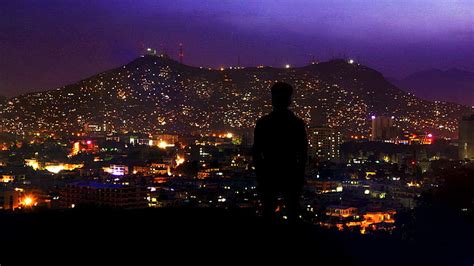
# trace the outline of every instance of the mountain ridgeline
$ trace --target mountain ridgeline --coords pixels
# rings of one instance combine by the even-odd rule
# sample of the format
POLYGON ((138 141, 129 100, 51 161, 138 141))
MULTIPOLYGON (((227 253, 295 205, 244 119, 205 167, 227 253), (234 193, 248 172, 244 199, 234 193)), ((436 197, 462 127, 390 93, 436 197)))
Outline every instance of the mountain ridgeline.
POLYGON ((310 125, 315 123, 317 117, 322 117, 329 126, 338 128, 345 134, 369 134, 371 115, 394 116, 397 125, 408 131, 428 131, 445 136, 454 136, 457 129, 457 119, 468 111, 467 107, 455 104, 422 100, 393 86, 379 72, 359 64, 338 60, 312 64, 304 67, 283 69, 267 67, 247 68, 229 68, 217 70, 186 66, 164 56, 145 55, 123 66, 104 72, 73 84, 49 91, 32 93, 9 99, 1 109, 0 116, 4 131, 20 134, 39 132, 71 133, 81 131, 85 124, 97 124, 105 127, 108 131, 123 132, 176 132, 180 134, 226 130, 238 131, 251 129, 258 118, 271 110, 270 87, 275 81, 286 81, 296 87, 292 109, 310 125))
POLYGON ((432 100, 446 99, 452 102, 455 102, 463 104, 467 106, 474 106, 474 73, 467 71, 453 68, 455 69, 444 70, 434 69, 414 73, 403 79, 394 83, 401 88, 418 96, 423 99, 432 100))

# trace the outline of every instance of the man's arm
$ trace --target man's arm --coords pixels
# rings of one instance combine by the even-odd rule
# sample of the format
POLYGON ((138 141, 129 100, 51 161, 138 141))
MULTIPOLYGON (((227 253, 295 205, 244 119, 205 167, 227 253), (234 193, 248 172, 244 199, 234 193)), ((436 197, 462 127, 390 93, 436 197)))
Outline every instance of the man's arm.
POLYGON ((304 177, 304 174, 308 156, 308 142, 305 123, 302 120, 301 123, 299 130, 298 139, 298 173, 304 177))
POLYGON ((262 148, 262 126, 260 121, 257 121, 256 126, 254 132, 254 141, 253 145, 252 150, 253 165, 255 166, 257 177, 261 175, 263 159, 262 148))

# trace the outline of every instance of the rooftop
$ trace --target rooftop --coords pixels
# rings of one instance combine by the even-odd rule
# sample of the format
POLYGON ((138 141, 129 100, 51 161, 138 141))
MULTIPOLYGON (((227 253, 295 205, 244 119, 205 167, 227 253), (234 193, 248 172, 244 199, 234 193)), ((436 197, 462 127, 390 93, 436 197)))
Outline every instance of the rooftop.
POLYGON ((81 181, 79 182, 75 182, 68 185, 70 185, 82 187, 88 187, 96 189, 109 189, 120 188, 124 187, 124 186, 120 184, 106 183, 101 183, 93 181, 81 181))

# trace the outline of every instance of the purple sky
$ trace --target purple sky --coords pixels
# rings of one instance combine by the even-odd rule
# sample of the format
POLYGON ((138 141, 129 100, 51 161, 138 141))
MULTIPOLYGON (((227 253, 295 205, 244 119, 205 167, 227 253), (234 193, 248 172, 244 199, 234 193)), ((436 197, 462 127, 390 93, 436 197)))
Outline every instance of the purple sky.
POLYGON ((236 65, 239 56, 242 65, 266 65, 283 66, 286 62, 296 66, 306 65, 313 56, 320 61, 344 55, 357 60, 382 72, 386 75, 399 78, 418 70, 433 68, 449 68, 454 67, 474 71, 474 0, 468 0, 356 0, 300 1, 296 0, 200 1, 193 0, 145 1, 138 0, 122 1, 34 0, 17 1, 2 1, 0 11, 0 94, 12 96, 25 92, 52 88, 74 82, 100 72, 126 63, 138 56, 145 47, 163 48, 173 57, 177 57, 178 42, 184 43, 185 63, 197 66, 221 66, 236 65))

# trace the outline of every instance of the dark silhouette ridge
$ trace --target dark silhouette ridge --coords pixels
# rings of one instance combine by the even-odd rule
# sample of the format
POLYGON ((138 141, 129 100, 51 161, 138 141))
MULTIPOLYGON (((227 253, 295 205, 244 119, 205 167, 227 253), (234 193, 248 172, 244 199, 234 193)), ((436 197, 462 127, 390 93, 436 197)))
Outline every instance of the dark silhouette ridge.
MULTIPOLYGON (((435 205, 428 204, 420 209, 400 214, 400 224, 407 224, 408 228, 399 227, 395 234, 371 235, 361 235, 343 231, 330 230, 311 225, 294 227, 283 225, 269 226, 256 217, 254 209, 186 208, 154 208, 127 210, 104 208, 78 208, 63 210, 51 210, 0 212, 0 227, 2 231, 0 246, 0 259, 4 265, 22 265, 34 259, 41 265, 111 265, 130 260, 136 265, 145 265, 139 261, 152 262, 146 264, 155 265, 162 261, 186 262, 187 265, 242 261, 266 262, 261 265, 277 265, 289 260, 294 265, 314 264, 319 265, 395 265, 471 265, 474 258, 471 245, 474 234, 473 223, 460 216, 460 212, 448 208, 440 202, 435 205), (65 256, 53 256, 58 253, 65 256)), ((459 183, 447 193, 453 196, 452 204, 458 204, 458 192, 459 183)), ((448 177, 461 177, 457 171, 448 177)), ((468 173, 463 178, 473 176, 468 173)))
POLYGON ((433 69, 416 72, 400 80, 394 82, 394 84, 408 92, 412 93, 418 97, 429 100, 434 101, 434 100, 452 102, 469 106, 474 105, 474 72, 453 68, 447 70, 433 69))
POLYGON ((308 144, 304 121, 296 116, 288 109, 291 103, 291 98, 293 91, 292 86, 286 83, 278 82, 271 87, 273 111, 259 119, 256 124, 254 136, 253 157, 256 170, 258 185, 258 189, 260 193, 263 206, 263 214, 266 219, 274 220, 275 212, 277 208, 277 199, 280 193, 283 196, 288 218, 290 222, 296 221, 299 215, 300 196, 304 181, 304 174, 307 157, 307 148, 308 144))

